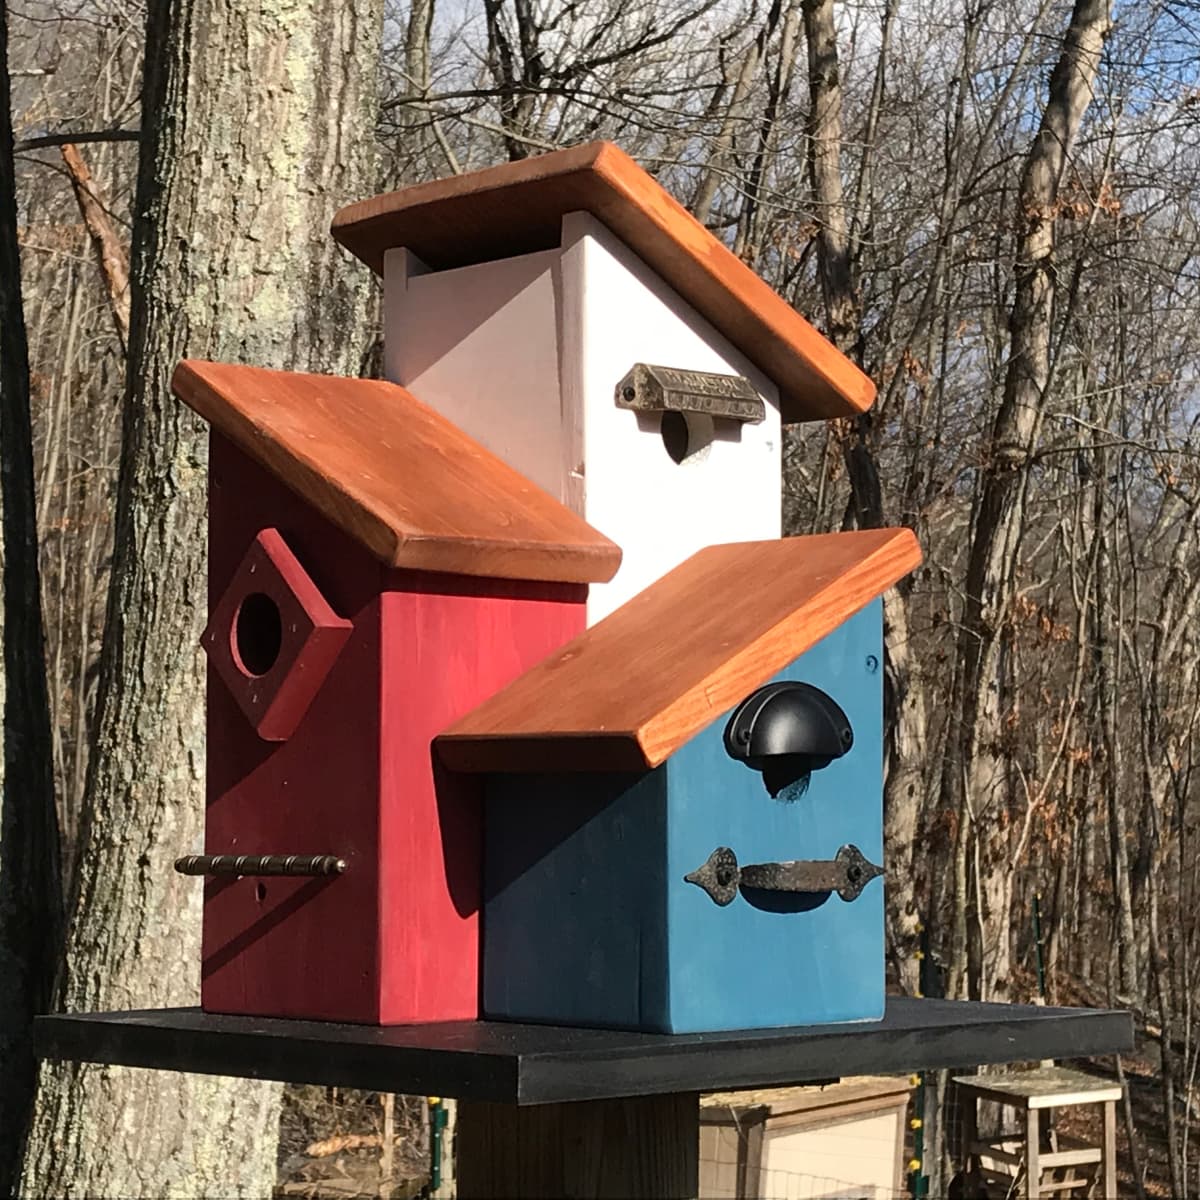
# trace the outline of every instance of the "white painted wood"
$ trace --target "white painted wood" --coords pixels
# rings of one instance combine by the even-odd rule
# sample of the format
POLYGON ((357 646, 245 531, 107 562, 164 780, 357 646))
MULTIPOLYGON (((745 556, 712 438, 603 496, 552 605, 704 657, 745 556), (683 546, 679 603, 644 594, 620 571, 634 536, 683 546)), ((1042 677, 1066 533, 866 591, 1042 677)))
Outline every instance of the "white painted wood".
POLYGON ((384 301, 386 309, 394 306, 407 288, 409 279, 417 276, 429 274, 431 269, 411 251, 406 248, 400 247, 385 251, 384 301))
POLYGON ((841 1121, 834 1116, 826 1125, 774 1131, 768 1121, 757 1188, 749 1196, 787 1197, 796 1200, 857 1200, 861 1197, 892 1197, 898 1163, 897 1144, 902 1127, 903 1112, 895 1107, 841 1121))
POLYGON ((413 270, 414 258, 404 249, 392 249, 384 255, 385 304, 384 375, 451 420, 558 499, 568 501, 562 452, 555 281, 560 254, 555 250, 441 272, 419 273, 413 270))
POLYGON ((584 438, 584 416, 586 404, 583 374, 580 367, 585 343, 585 326, 589 317, 584 290, 579 284, 583 277, 585 248, 584 238, 563 246, 559 263, 558 290, 559 371, 562 448, 568 500, 574 511, 586 516, 586 480, 584 438))
POLYGON ((613 234, 592 216, 575 212, 563 219, 565 309, 582 311, 580 354, 563 365, 563 376, 578 370, 582 398, 586 519, 623 548, 623 563, 613 582, 591 587, 588 607, 589 623, 599 620, 702 547, 718 543, 773 538, 780 536, 780 424, 777 389, 613 234), (766 401, 767 419, 757 426, 718 421, 707 446, 678 464, 665 451, 658 418, 616 408, 615 386, 638 360, 664 366, 744 375, 766 401))
POLYGON ((410 253, 394 249, 385 255, 385 372, 576 511, 622 547, 623 563, 613 582, 591 587, 587 618, 593 624, 700 548, 720 542, 776 538, 780 533, 778 390, 598 220, 577 212, 564 218, 561 248, 442 272, 429 272, 410 253), (676 463, 665 449, 659 419, 615 407, 615 385, 638 360, 664 366, 744 375, 766 400, 767 419, 757 426, 698 418, 690 430, 694 452, 676 463))
POLYGON ((700 1196, 713 1198, 776 1197, 792 1200, 830 1200, 834 1198, 889 1197, 901 1194, 909 1090, 893 1078, 862 1077, 823 1087, 763 1089, 701 1096, 700 1196))

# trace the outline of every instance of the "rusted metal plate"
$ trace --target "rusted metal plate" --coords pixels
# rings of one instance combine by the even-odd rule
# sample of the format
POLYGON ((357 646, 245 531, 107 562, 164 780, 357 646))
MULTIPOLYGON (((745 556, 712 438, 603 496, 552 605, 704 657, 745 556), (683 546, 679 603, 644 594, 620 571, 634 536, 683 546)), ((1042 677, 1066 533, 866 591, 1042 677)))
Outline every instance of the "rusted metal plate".
POLYGON ((718 847, 701 866, 684 877, 685 881, 701 887, 717 905, 724 907, 731 903, 737 895, 740 879, 740 874, 735 853, 729 847, 718 847))
POLYGON ((746 423, 759 423, 765 419, 765 404, 745 377, 636 363, 617 386, 615 396, 618 407, 644 412, 677 412, 694 413, 746 423))
POLYGON ((806 893, 836 892, 845 901, 855 900, 871 880, 884 873, 882 868, 869 862, 855 845, 843 845, 833 860, 796 860, 739 866, 734 852, 727 847, 718 847, 701 866, 684 877, 685 881, 701 887, 716 904, 723 907, 731 903, 740 888, 779 892, 806 893))

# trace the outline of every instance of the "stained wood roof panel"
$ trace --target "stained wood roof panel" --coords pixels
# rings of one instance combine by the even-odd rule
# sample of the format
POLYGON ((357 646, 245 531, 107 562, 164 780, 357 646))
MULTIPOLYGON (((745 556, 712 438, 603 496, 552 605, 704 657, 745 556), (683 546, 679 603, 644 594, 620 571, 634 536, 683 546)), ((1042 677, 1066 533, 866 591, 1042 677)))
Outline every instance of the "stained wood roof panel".
POLYGON ((617 146, 596 142, 463 175, 417 185, 352 204, 337 213, 331 230, 335 239, 381 275, 385 250, 404 246, 436 271, 559 246, 561 217, 571 211, 586 211, 604 223, 779 386, 784 421, 799 421, 850 416, 869 409, 876 393, 872 381, 617 146))
POLYGON ((619 548, 562 504, 398 385, 382 381, 277 371, 231 364, 186 360, 178 365, 171 384, 176 394, 216 428, 389 566, 480 576, 580 583, 606 581, 616 573, 621 557, 619 548))
POLYGON ((756 687, 761 686, 849 617, 919 565, 922 553, 908 529, 883 529, 714 546, 702 550, 450 727, 436 741, 445 764, 462 771, 586 770, 638 770, 657 766, 756 687))

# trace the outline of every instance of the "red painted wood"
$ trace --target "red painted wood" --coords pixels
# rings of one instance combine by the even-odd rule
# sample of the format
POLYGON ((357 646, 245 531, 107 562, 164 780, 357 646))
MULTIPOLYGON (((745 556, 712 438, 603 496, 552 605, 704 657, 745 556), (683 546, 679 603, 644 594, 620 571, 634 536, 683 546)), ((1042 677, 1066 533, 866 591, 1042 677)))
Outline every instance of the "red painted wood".
POLYGON ((258 533, 221 596, 214 601, 210 596, 211 618, 201 640, 213 667, 260 737, 269 741, 284 741, 292 734, 320 689, 352 630, 352 624, 335 614, 277 530, 267 528, 258 533), (244 662, 244 608, 262 612, 261 619, 246 618, 251 641, 260 641, 259 654, 274 655, 272 661, 244 662), (270 645, 271 605, 276 619, 277 645, 270 645))
POLYGON ((479 915, 481 871, 481 781, 437 769, 430 743, 439 732, 585 628, 585 587, 394 572, 383 602, 381 867, 379 898, 383 971, 381 1019, 385 1024, 478 1017, 479 915))
POLYGON ((344 875, 331 879, 206 881, 202 1002, 206 1010, 387 1024, 477 1016, 481 815, 477 781, 439 774, 436 784, 431 741, 444 727, 585 627, 585 587, 439 575, 385 569, 365 550, 224 439, 212 436, 209 595, 219 603, 248 547, 263 528, 276 528, 334 613, 354 623, 352 632, 289 739, 272 743, 260 738, 217 673, 210 668, 208 694, 208 800, 205 850, 209 853, 338 853, 349 863, 344 875))
POLYGON ((207 807, 205 850, 209 853, 337 853, 348 861, 345 875, 327 880, 288 879, 205 881, 202 1002, 206 1010, 372 1022, 378 1015, 378 939, 374 916, 378 879, 379 696, 380 592, 385 570, 355 539, 336 528, 223 438, 211 438, 209 595, 213 602, 223 595, 248 547, 263 528, 276 528, 336 614, 353 622, 353 631, 291 738, 273 744, 260 738, 211 666, 208 687, 207 807))

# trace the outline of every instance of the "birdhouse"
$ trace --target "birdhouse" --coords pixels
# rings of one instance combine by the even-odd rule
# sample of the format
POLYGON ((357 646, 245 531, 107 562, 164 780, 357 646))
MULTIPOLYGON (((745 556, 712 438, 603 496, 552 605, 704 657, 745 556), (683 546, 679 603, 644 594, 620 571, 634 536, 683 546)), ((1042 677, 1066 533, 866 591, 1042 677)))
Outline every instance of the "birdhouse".
POLYGON ((623 563, 614 580, 589 591, 589 623, 604 616, 698 550, 713 543, 780 536, 780 423, 851 416, 868 408, 875 392, 870 380, 617 147, 596 143, 406 189, 352 205, 335 217, 333 235, 384 279, 384 363, 386 376, 441 413, 623 547, 623 563))
POLYGON ((884 923, 882 817, 882 593, 920 563, 920 553, 911 531, 886 529, 717 546, 702 550, 449 727, 436 744, 447 767, 486 775, 483 1001, 485 1017, 675 1033, 878 1019, 884 1010, 884 923))
POLYGON ((208 657, 207 802, 204 853, 182 856, 176 869, 204 877, 202 1004, 207 1011, 387 1023, 477 1017, 481 837, 478 781, 443 773, 430 758, 432 737, 584 628, 587 583, 612 577, 620 551, 575 514, 396 384, 184 361, 173 378, 175 392, 210 423, 209 620, 202 641, 208 657))

